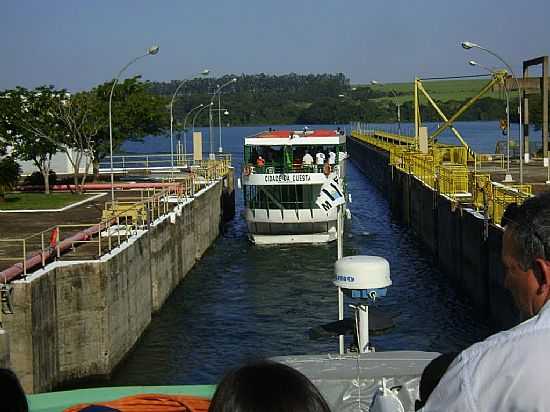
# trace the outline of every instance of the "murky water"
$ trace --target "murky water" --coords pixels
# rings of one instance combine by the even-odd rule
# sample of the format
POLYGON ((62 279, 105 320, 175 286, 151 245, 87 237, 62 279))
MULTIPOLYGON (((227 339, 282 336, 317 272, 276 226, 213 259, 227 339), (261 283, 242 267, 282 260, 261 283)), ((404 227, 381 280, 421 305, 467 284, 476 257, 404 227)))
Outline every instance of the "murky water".
MULTIPOLYGON (((337 348, 337 338, 329 338, 313 341, 307 336, 310 328, 337 319, 337 294, 332 282, 337 245, 256 247, 247 241, 245 224, 242 218, 242 195, 239 191, 237 195, 237 218, 224 227, 224 232, 169 298, 160 312, 154 316, 151 324, 134 350, 119 367, 107 385, 147 385, 215 383, 227 368, 237 366, 247 359, 280 355, 335 352, 337 348)), ((351 208, 353 218, 345 237, 344 255, 366 254, 383 256, 390 261, 393 284, 386 298, 376 304, 395 316, 396 327, 384 335, 372 338, 376 350, 410 349, 444 351, 457 350, 486 336, 489 329, 465 300, 456 293, 443 274, 435 268, 432 259, 408 229, 392 218, 387 200, 352 164, 348 169, 348 185, 353 197, 351 208)), ((240 170, 243 137, 263 128, 228 128, 223 130, 224 149, 233 153, 235 166, 240 170)), ((126 150, 150 151, 154 140, 146 140, 142 145, 127 145, 126 150)))

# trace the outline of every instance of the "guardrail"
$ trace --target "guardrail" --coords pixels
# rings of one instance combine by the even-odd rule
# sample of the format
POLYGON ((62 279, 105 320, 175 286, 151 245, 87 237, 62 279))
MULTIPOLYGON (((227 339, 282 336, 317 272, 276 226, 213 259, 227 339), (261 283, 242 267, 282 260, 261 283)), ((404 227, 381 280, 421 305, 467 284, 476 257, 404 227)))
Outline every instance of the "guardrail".
POLYGON ((416 150, 416 145, 410 142, 415 139, 405 136, 396 136, 388 133, 371 130, 353 130, 352 135, 358 139, 388 152, 390 165, 413 175, 425 184, 442 194, 465 203, 472 204, 477 208, 486 212, 492 221, 496 224, 500 224, 502 216, 507 205, 511 203, 516 203, 520 204, 532 195, 532 185, 504 185, 490 180, 490 174, 478 173, 485 165, 497 166, 504 171, 504 154, 474 154, 474 170, 470 171, 467 164, 468 154, 464 147, 436 144, 429 147, 428 153, 422 153, 416 150))
POLYGON ((8 238, 0 239, 0 252, 10 248, 20 251, 8 255, 0 253, 0 261, 15 262, 13 266, 0 272, 0 281, 5 283, 21 275, 26 276, 31 269, 42 268, 52 260, 75 258, 97 258, 117 247, 140 230, 146 230, 152 222, 172 210, 171 204, 180 204, 194 196, 198 176, 209 182, 218 179, 227 174, 230 166, 230 156, 218 160, 207 160, 196 162, 190 175, 170 181, 169 187, 142 189, 136 197, 125 197, 114 202, 106 202, 100 221, 96 223, 85 223, 68 225, 60 224, 22 238, 8 238), (76 247, 83 244, 95 246, 93 247, 76 247))
MULTIPOLYGON (((136 171, 140 170, 147 171, 170 171, 172 168, 172 158, 171 154, 160 153, 158 154, 139 154, 113 155, 113 170, 118 173, 127 173, 131 171, 136 171)), ((173 155, 174 168, 186 168, 196 166, 201 164, 206 160, 194 160, 193 154, 185 154, 179 153, 173 155)), ((231 153, 215 153, 212 158, 207 161, 222 161, 231 165, 231 153)), ((99 163, 99 169, 101 173, 109 173, 111 169, 110 157, 108 156, 99 163)))

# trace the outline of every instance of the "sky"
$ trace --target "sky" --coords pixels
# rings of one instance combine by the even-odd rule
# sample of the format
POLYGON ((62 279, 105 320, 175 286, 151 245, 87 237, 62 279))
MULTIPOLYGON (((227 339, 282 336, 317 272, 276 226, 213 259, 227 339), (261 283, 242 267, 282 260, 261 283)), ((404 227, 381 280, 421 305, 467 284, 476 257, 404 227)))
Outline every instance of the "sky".
POLYGON ((227 74, 343 73, 355 84, 364 84, 374 80, 381 82, 410 82, 416 77, 424 77, 481 74, 480 70, 466 65, 471 58, 489 67, 502 67, 494 57, 480 50, 462 50, 460 41, 472 41, 498 53, 519 74, 523 60, 550 54, 550 0, 528 0, 524 2, 505 0, 254 0, 1 0, 0 5, 0 35, 3 41, 0 59, 0 90, 23 86, 29 88, 49 84, 72 91, 86 90, 114 78, 120 69, 133 58, 143 54, 150 45, 160 45, 160 54, 140 59, 125 72, 125 77, 138 74, 151 81, 168 81, 188 78, 208 67, 215 78, 227 74))

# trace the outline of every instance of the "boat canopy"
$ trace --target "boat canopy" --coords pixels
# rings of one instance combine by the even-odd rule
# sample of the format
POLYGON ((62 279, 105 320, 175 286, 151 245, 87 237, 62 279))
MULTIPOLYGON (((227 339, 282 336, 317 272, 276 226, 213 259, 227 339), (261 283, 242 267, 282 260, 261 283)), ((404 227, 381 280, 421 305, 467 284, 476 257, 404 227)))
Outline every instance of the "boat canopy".
POLYGON ((345 143, 346 137, 342 130, 328 130, 324 129, 314 130, 309 130, 305 129, 300 131, 292 130, 274 130, 264 131, 254 135, 245 138, 245 146, 282 146, 305 145, 318 145, 341 144, 345 143))

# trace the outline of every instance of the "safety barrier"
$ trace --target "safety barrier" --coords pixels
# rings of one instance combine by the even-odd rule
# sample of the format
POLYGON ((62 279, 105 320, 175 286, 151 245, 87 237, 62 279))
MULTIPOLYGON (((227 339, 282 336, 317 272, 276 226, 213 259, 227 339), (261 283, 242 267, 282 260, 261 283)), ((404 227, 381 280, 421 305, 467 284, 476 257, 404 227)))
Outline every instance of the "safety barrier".
MULTIPOLYGON (((178 181, 173 181, 171 185, 160 189, 155 187, 141 190, 138 196, 127 197, 106 203, 99 223, 87 223, 67 225, 63 224, 50 227, 42 231, 23 238, 0 239, 0 250, 4 252, 0 256, 0 261, 9 261, 17 264, 0 273, 0 280, 5 282, 21 275, 26 276, 29 270, 44 267, 49 261, 58 259, 85 258, 96 258, 118 246, 140 230, 146 229, 154 220, 172 211, 171 203, 180 204, 193 196, 195 188, 194 176, 190 175, 178 181), (76 249, 81 244, 96 245, 92 247, 76 249), (4 253, 9 249, 20 251, 4 253)), ((199 166, 197 170, 211 177, 220 176, 227 172, 227 161, 216 160, 208 166, 199 166)))
POLYGON ((389 152, 389 163, 398 169, 411 174, 440 193, 460 201, 472 204, 479 210, 483 210, 494 223, 500 224, 504 211, 509 203, 515 203, 520 204, 532 195, 531 185, 504 185, 491 181, 489 174, 479 173, 482 168, 488 166, 504 169, 505 157, 501 154, 474 154, 473 163, 473 172, 468 169, 468 153, 465 147, 448 145, 437 143, 430 146, 427 154, 418 152, 416 144, 413 137, 395 135, 390 133, 364 129, 362 124, 357 124, 357 128, 352 131, 352 136, 364 142, 383 150, 389 152))

